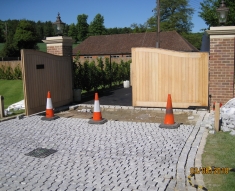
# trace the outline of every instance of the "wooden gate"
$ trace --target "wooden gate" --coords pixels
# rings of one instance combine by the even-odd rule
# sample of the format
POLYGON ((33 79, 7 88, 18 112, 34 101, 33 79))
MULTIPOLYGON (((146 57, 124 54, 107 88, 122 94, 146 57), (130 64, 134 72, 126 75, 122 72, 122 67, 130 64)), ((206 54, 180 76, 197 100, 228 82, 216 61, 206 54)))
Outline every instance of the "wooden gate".
POLYGON ((21 52, 22 72, 23 80, 23 84, 25 103, 25 109, 26 115, 29 115, 46 110, 46 104, 47 92, 49 91, 51 92, 53 107, 58 107, 67 104, 71 103, 73 101, 72 82, 72 77, 71 58, 67 57, 57 56, 50 54, 34 50, 23 49, 21 52))
POLYGON ((191 106, 208 106, 208 65, 209 57, 208 53, 194 52, 179 52, 154 48, 132 48, 131 82, 132 86, 132 106, 155 107, 166 107, 167 95, 171 93, 173 108, 187 108, 191 106))

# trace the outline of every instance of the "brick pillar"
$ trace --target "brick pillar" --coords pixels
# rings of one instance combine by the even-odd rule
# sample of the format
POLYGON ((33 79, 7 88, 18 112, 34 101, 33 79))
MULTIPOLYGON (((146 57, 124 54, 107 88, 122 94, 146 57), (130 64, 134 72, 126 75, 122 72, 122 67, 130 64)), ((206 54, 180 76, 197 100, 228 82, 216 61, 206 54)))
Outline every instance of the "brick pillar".
POLYGON ((207 32, 210 36, 210 49, 209 72, 209 95, 212 95, 211 103, 215 102, 219 102, 224 104, 231 99, 234 98, 234 47, 235 31, 235 27, 227 26, 229 27, 211 27, 207 32))
POLYGON ((48 53, 60 56, 71 56, 72 59, 72 47, 73 41, 71 37, 57 36, 55 37, 47 37, 45 41, 44 39, 43 42, 47 44, 47 53, 48 53))

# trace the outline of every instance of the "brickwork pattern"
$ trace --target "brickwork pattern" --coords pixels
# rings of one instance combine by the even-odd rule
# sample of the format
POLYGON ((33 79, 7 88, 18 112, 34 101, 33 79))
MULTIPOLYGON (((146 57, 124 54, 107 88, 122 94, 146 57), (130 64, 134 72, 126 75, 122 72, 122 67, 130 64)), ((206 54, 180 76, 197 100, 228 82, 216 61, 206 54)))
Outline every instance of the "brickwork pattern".
POLYGON ((47 46, 47 53, 48 53, 60 56, 72 56, 72 46, 47 46))
POLYGON ((211 102, 212 100, 212 103, 216 102, 220 102, 224 104, 230 99, 234 97, 234 38, 211 38, 210 41, 210 51, 209 72, 210 72, 209 77, 209 93, 212 97, 211 102))

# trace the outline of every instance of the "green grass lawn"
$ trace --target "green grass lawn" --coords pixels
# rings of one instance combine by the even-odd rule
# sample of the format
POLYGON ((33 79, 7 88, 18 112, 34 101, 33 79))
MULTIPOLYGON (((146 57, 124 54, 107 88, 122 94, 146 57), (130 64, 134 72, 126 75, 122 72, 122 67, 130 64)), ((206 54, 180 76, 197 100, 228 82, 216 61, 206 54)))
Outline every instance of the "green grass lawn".
POLYGON ((4 107, 5 109, 10 105, 17 102, 22 100, 24 99, 23 88, 23 81, 21 80, 0 80, 0 96, 1 94, 4 98, 4 107))
POLYGON ((37 43, 37 45, 40 51, 45 52, 47 51, 46 46, 46 44, 44 43, 37 43))
MULTIPOLYGON (((215 134, 210 134, 208 135, 206 143, 202 157, 202 166, 205 167, 210 166, 235 168, 235 137, 231 135, 228 133, 219 132, 215 134)), ((205 174, 204 173, 203 178, 205 185, 205 186, 208 190, 217 191, 231 191, 235 190, 235 172, 230 172, 227 174, 205 174)))

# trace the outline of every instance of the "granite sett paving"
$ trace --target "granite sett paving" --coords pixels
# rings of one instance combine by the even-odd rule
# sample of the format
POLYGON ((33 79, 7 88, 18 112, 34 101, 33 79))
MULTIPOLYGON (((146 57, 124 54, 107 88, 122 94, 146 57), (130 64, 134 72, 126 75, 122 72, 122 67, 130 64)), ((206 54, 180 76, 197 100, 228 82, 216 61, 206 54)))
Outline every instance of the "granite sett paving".
POLYGON ((120 191, 139 190, 143 191, 180 190, 188 190, 187 177, 187 167, 194 164, 195 157, 204 129, 200 128, 200 124, 204 117, 206 112, 201 112, 199 121, 195 126, 191 125, 182 125, 177 129, 165 129, 159 128, 159 123, 143 123, 116 121, 109 121, 102 125, 88 124, 88 120, 75 118, 62 118, 52 121, 42 121, 40 116, 32 116, 0 122, 0 191, 21 190, 50 190, 107 191, 115 190, 120 191), (58 150, 57 152, 45 158, 37 158, 24 155, 37 148, 45 148, 58 150))

